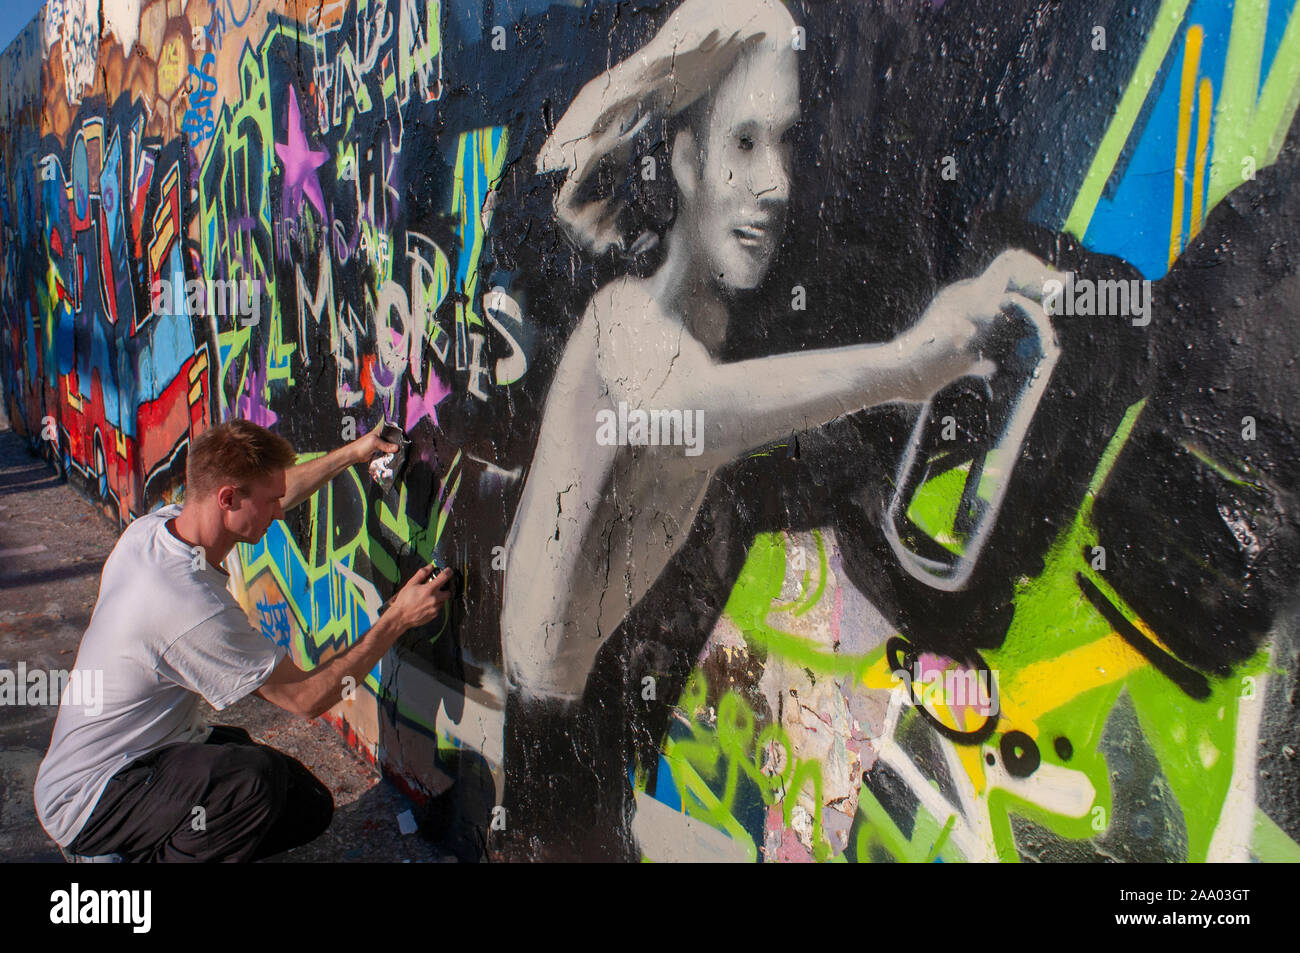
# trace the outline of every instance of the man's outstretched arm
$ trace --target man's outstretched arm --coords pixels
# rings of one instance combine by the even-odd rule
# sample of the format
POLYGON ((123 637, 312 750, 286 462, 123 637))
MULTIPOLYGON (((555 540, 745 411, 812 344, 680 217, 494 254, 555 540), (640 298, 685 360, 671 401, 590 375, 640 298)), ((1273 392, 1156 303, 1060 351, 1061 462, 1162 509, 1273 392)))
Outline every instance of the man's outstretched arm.
POLYGON ((318 717, 343 698, 344 679, 350 676, 358 685, 403 633, 435 618, 442 604, 451 598, 451 591, 446 587, 452 578, 452 569, 446 569, 433 577, 433 567, 427 566, 418 570, 393 600, 389 608, 365 633, 358 641, 308 672, 303 671, 289 657, 283 658, 257 692, 260 696, 287 711, 310 718, 318 717))
POLYGON ((281 508, 286 511, 308 499, 323 486, 350 466, 357 464, 366 464, 376 454, 396 451, 398 447, 380 439, 377 430, 359 438, 321 457, 295 465, 285 472, 286 492, 281 499, 281 508))

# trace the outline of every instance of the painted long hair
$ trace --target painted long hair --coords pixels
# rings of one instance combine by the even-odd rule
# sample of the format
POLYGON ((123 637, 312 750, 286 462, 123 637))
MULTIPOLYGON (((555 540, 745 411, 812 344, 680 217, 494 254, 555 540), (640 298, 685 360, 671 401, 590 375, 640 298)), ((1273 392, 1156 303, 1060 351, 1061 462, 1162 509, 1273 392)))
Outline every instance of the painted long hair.
MULTIPOLYGON (((718 87, 745 51, 760 45, 780 46, 791 42, 795 22, 780 0, 684 0, 652 39, 631 56, 588 82, 574 99, 539 152, 537 173, 566 172, 555 201, 557 219, 580 246, 595 254, 627 246, 628 189, 601 189, 596 181, 599 169, 627 166, 639 136, 657 123, 665 126, 718 87)), ((634 247, 649 236, 643 235, 632 243, 634 247)))

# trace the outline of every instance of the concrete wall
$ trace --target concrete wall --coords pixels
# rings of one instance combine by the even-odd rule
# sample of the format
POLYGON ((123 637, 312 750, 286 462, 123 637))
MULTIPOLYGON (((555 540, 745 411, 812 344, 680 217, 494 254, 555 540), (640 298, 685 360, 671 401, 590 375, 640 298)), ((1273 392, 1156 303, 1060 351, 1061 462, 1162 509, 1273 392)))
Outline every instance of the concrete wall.
POLYGON ((343 476, 237 556, 249 619, 309 667, 358 637, 403 578, 432 558, 462 568, 466 596, 429 629, 411 633, 329 717, 427 805, 425 822, 473 856, 866 860, 1300 860, 1296 633, 1298 348, 1300 15, 1293 0, 1050 3, 1042 0, 777 3, 362 0, 296 4, 251 0, 52 0, 0 60, 0 380, 12 425, 121 523, 181 496, 188 439, 220 420, 247 417, 317 455, 390 419, 414 440, 403 480, 387 493, 359 469, 343 476), (879 391, 892 340, 926 314, 958 323, 987 296, 987 268, 1012 249, 1071 273, 1034 327, 1004 316, 990 385, 968 378, 924 404, 879 391), (233 313, 180 291, 188 280, 257 282, 256 306, 233 313), (670 445, 637 445, 636 412, 681 411, 670 445))

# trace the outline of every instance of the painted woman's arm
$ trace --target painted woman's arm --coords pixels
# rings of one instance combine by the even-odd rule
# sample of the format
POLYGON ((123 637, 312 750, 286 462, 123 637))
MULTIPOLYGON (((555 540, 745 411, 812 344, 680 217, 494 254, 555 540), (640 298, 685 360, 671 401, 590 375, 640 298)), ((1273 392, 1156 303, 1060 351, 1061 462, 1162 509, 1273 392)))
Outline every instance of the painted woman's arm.
POLYGON ((601 337, 598 361, 612 396, 632 408, 701 412, 703 428, 701 466, 720 464, 796 431, 819 427, 840 416, 892 401, 923 401, 947 383, 969 373, 990 373, 993 365, 980 355, 992 329, 1011 311, 1040 309, 1044 283, 1057 275, 1032 255, 1019 251, 1003 253, 980 277, 951 285, 938 294, 916 325, 890 342, 814 350, 718 364, 681 325, 660 315, 598 315, 601 337))

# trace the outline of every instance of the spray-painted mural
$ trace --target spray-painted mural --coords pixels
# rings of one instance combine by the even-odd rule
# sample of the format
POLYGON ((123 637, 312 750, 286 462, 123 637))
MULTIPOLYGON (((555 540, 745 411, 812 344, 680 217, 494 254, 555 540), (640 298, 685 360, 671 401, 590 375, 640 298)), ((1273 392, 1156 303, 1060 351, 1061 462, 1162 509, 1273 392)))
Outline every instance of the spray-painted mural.
POLYGON ((241 416, 278 431, 310 457, 390 420, 413 441, 394 488, 349 471, 237 555, 249 620, 309 668, 358 637, 413 569, 433 559, 462 569, 465 593, 431 628, 411 633, 328 718, 425 805, 425 824, 469 858, 983 861, 1300 859, 1297 585, 1300 581, 1298 333, 1300 17, 1295 0, 1161 0, 1073 5, 1023 0, 640 0, 347 0, 312 4, 263 0, 52 0, 0 60, 0 377, 13 426, 123 523, 181 495, 188 440, 214 422, 241 416))

